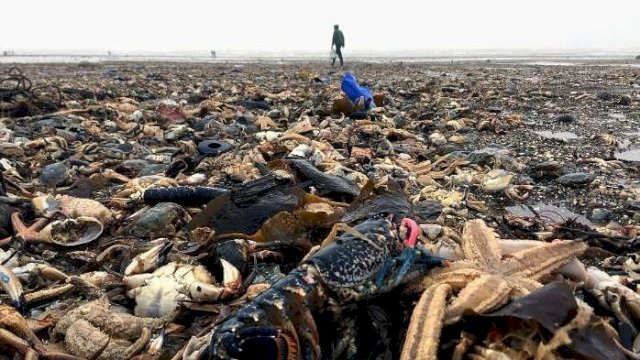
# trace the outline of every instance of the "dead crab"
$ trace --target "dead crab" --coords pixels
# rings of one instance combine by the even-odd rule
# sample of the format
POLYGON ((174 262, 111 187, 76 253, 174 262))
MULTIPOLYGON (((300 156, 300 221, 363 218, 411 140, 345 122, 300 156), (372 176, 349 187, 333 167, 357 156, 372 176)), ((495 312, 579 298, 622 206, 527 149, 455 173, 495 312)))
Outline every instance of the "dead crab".
POLYGON ((111 305, 106 300, 97 300, 86 303, 67 312, 57 323, 53 331, 54 336, 63 341, 65 347, 71 354, 85 358, 108 360, 130 359, 145 348, 151 338, 151 331, 163 326, 164 319, 138 317, 127 313, 117 313, 110 310, 111 305))
POLYGON ((113 219, 113 214, 108 208, 97 201, 91 199, 81 198, 65 195, 58 195, 54 197, 45 195, 36 197, 32 199, 32 205, 36 213, 41 216, 48 217, 57 213, 70 218, 88 217, 95 218, 103 224, 108 225, 113 219))
POLYGON ((508 198, 517 201, 525 201, 529 196, 531 190, 535 187, 532 185, 513 185, 513 178, 516 176, 502 169, 495 169, 486 173, 475 176, 474 180, 479 185, 482 190, 488 193, 495 193, 503 191, 508 198))
POLYGON ((640 295, 636 292, 624 284, 627 280, 623 277, 617 276, 612 276, 597 268, 590 266, 587 270, 587 280, 585 283, 585 290, 596 298, 602 307, 613 312, 618 321, 625 325, 635 339, 633 347, 635 352, 640 351, 640 331, 638 327, 640 326, 640 295))
POLYGON ((176 180, 168 177, 157 175, 152 175, 135 178, 125 184, 123 189, 116 194, 112 200, 112 204, 122 207, 126 206, 129 202, 138 200, 142 198, 142 196, 147 189, 154 188, 173 187, 178 186, 176 180))
POLYGON ((242 285, 239 271, 227 261, 221 259, 223 274, 222 285, 216 284, 216 279, 201 265, 194 265, 177 262, 172 262, 158 268, 151 273, 145 273, 152 270, 161 262, 161 258, 171 249, 171 243, 160 243, 149 250, 137 256, 125 270, 124 282, 128 289, 127 295, 136 300, 135 314, 139 316, 158 317, 166 316, 177 310, 180 305, 205 311, 207 307, 198 303, 209 303, 232 297, 242 285))

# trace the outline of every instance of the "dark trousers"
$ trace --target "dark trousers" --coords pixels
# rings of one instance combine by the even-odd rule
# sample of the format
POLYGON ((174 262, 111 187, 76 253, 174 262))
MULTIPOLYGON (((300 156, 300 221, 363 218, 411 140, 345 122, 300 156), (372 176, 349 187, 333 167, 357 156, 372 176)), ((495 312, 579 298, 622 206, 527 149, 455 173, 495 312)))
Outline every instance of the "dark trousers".
MULTIPOLYGON (((336 46, 335 50, 336 54, 339 58, 340 62, 340 66, 343 66, 343 57, 341 51, 341 47, 337 46, 336 46)), ((332 67, 333 65, 334 67, 336 58, 334 57, 332 61, 332 67)))

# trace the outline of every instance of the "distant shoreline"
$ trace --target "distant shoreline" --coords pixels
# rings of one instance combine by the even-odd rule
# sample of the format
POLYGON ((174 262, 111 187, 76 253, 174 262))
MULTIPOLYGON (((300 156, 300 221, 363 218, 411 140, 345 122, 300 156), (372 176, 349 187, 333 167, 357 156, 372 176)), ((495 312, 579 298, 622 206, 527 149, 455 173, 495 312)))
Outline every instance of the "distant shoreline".
MULTIPOLYGON (((38 54, 26 54, 0 55, 0 63, 14 63, 18 64, 37 63, 74 63, 87 62, 102 63, 125 62, 173 62, 196 63, 267 63, 326 62, 329 57, 316 54, 301 55, 297 54, 250 53, 242 54, 221 54, 215 58, 206 55, 158 54, 143 55, 131 54, 104 55, 94 54, 56 54, 52 53, 38 54)), ((402 53, 392 54, 370 54, 356 53, 345 56, 349 62, 390 63, 406 62, 411 63, 478 62, 518 63, 535 63, 555 65, 569 65, 582 63, 589 64, 599 64, 605 62, 611 62, 617 65, 621 63, 640 64, 634 55, 623 54, 617 55, 542 54, 538 55, 522 54, 513 55, 505 54, 454 54, 450 55, 438 54, 427 55, 423 54, 402 53)))

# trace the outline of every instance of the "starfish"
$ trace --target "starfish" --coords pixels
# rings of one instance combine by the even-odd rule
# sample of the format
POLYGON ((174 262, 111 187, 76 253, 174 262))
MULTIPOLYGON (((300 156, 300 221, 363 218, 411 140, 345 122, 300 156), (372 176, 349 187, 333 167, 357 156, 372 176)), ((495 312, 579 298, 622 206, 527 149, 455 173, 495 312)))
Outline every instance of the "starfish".
POLYGON ((435 359, 439 341, 439 335, 421 338, 421 329, 427 326, 438 335, 443 325, 450 325, 457 322, 469 310, 479 314, 485 313, 505 304, 512 298, 526 295, 542 286, 540 282, 589 248, 585 243, 574 241, 559 241, 515 252, 507 257, 503 257, 498 240, 494 232, 480 218, 466 222, 462 236, 462 249, 464 260, 452 262, 449 266, 431 272, 414 290, 424 290, 421 299, 414 309, 403 350, 402 359, 435 359), (446 295, 449 291, 458 292, 456 297, 447 305, 446 295))
POLYGON ((277 124, 270 117, 266 116, 257 116, 257 117, 254 123, 262 131, 269 129, 274 129, 278 127, 277 124))
MULTIPOLYGON (((37 241, 38 237, 38 232, 47 224, 49 220, 45 218, 38 218, 31 226, 26 226, 20 217, 20 213, 16 211, 10 215, 12 227, 14 231, 14 236, 22 239, 26 241, 37 241)), ((0 240, 0 245, 4 245, 8 244, 12 241, 12 237, 8 237, 0 240)))

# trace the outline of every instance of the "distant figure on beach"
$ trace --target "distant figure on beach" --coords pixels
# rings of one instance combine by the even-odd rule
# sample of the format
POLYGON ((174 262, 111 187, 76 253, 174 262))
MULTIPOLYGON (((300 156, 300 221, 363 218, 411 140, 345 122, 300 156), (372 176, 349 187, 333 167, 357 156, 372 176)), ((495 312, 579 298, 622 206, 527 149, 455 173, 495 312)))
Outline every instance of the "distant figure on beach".
MULTIPOLYGON (((334 25, 334 29, 332 41, 332 49, 335 45, 335 51, 338 56, 340 60, 340 66, 343 66, 343 58, 341 50, 345 45, 345 41, 344 36, 338 25, 334 25)), ((332 66, 336 65, 335 64, 335 56, 332 60, 332 66)))
POLYGON ((211 56, 212 58, 216 58, 216 51, 212 50, 211 51, 211 56))

